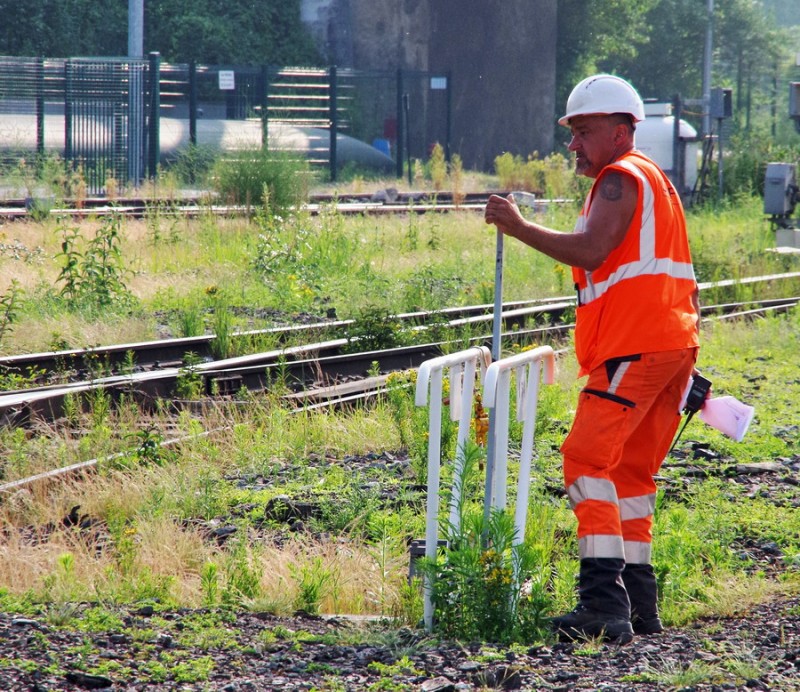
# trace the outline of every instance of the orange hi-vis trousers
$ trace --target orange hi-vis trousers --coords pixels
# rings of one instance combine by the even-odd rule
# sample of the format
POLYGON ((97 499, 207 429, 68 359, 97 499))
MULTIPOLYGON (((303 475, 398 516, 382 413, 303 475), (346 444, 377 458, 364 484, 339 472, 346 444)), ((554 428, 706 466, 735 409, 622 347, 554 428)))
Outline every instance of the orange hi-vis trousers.
POLYGON ((565 487, 578 522, 580 558, 624 558, 628 563, 649 564, 651 560, 652 524, 657 489, 654 478, 669 450, 680 422, 680 403, 696 360, 697 348, 647 353, 610 360, 592 371, 581 393, 573 425, 562 446, 565 487))

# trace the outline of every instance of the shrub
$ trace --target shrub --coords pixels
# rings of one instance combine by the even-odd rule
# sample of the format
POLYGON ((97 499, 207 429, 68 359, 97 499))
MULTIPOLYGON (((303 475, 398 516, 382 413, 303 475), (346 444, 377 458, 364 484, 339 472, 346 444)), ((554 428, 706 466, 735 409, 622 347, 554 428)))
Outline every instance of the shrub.
POLYGON ((434 612, 434 629, 442 636, 469 641, 478 640, 506 643, 542 641, 547 635, 547 619, 545 615, 552 604, 552 598, 547 591, 549 572, 548 560, 526 542, 518 542, 513 516, 508 512, 493 509, 487 520, 480 508, 465 503, 464 492, 481 459, 481 449, 474 447, 464 450, 462 475, 454 482, 459 489, 459 526, 445 522, 446 549, 442 549, 436 559, 421 558, 418 566, 429 584, 434 612))
POLYGON ((61 250, 58 256, 63 263, 56 283, 61 286, 60 294, 71 308, 102 309, 116 307, 128 309, 136 302, 125 281, 129 271, 125 268, 122 248, 122 218, 117 213, 104 218, 93 239, 87 240, 82 237, 79 227, 59 226, 62 237, 61 250))
POLYGON ((284 211, 303 202, 308 194, 309 170, 306 161, 287 153, 275 152, 259 149, 248 149, 239 151, 219 160, 214 169, 214 181, 216 189, 227 202, 251 207, 264 205, 277 212, 284 211))

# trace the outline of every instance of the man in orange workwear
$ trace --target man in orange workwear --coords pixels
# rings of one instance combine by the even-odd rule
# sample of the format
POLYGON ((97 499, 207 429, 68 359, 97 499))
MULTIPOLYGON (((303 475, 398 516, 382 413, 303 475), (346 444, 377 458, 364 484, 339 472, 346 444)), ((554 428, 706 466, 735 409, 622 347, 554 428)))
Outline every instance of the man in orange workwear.
POLYGON ((581 376, 588 375, 570 432, 562 445, 564 482, 578 525, 580 568, 577 608, 552 620, 553 629, 564 639, 601 636, 624 645, 636 634, 654 634, 663 630, 657 609, 656 580, 651 562, 652 521, 656 494, 654 477, 667 453, 680 421, 680 401, 695 364, 698 348, 699 306, 682 205, 678 193, 660 168, 634 148, 635 124, 645 118, 642 100, 629 82, 611 75, 595 75, 580 82, 573 90, 560 123, 571 130, 576 173, 595 179, 572 233, 559 232, 524 219, 512 197, 491 196, 485 210, 485 221, 537 250, 571 266, 578 293, 575 345, 581 376))

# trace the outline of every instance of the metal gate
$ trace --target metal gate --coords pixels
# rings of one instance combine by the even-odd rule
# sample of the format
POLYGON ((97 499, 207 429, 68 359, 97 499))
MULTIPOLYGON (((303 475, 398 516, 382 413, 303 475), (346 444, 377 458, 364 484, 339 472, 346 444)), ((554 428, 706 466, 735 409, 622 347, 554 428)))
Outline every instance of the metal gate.
POLYGON ((65 157, 83 176, 89 192, 98 193, 111 186, 112 180, 118 183, 138 182, 143 175, 145 106, 147 63, 132 61, 96 61, 72 59, 64 63, 64 93, 65 157))
POLYGON ((308 131, 310 163, 328 167, 333 181, 337 174, 337 134, 369 143, 395 161, 397 177, 402 177, 405 167, 411 179, 411 158, 426 159, 434 142, 443 144, 447 158, 450 153, 450 76, 424 72, 362 71, 345 68, 282 68, 234 66, 162 65, 156 52, 147 59, 105 58, 40 59, 0 56, 0 159, 19 157, 34 150, 42 157, 46 151, 63 154, 68 171, 79 171, 88 194, 102 194, 113 179, 119 187, 138 186, 145 177, 156 177, 160 159, 160 117, 188 121, 190 144, 219 146, 219 136, 204 128, 198 133, 198 121, 211 119, 254 121, 261 144, 267 143, 268 128, 285 124, 308 131))
POLYGON ((33 150, 41 157, 48 151, 63 155, 67 173, 73 173, 75 181, 82 180, 87 195, 103 193, 113 178, 121 188, 129 183, 138 184, 144 176, 146 156, 156 142, 145 127, 152 118, 149 107, 153 101, 152 68, 148 61, 103 58, 93 59, 49 59, 2 57, 0 61, 0 147, 5 157, 23 156, 33 150))

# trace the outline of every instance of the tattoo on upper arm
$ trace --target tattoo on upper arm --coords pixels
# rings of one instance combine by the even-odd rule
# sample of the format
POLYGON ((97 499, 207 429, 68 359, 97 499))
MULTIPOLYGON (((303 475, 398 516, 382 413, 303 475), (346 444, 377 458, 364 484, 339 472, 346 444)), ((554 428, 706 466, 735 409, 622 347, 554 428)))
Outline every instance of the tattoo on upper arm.
POLYGON ((604 199, 611 201, 619 201, 622 197, 622 175, 614 171, 610 171, 605 174, 600 182, 600 187, 599 192, 604 199))

